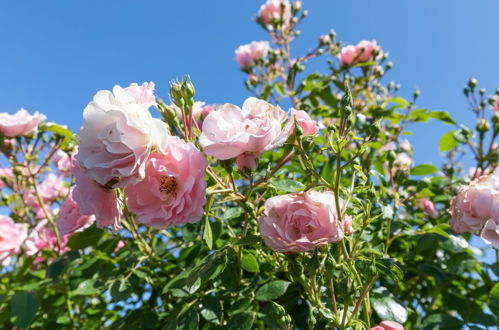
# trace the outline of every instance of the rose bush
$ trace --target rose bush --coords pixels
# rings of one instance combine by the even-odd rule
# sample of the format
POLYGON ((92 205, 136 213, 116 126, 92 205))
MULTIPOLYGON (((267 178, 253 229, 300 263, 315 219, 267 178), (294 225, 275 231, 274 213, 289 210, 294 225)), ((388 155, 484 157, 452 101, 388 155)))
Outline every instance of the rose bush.
POLYGON ((1 207, 0 226, 0 323, 4 328, 136 329, 480 329, 497 327, 499 308, 498 263, 499 221, 499 150, 495 139, 499 133, 498 94, 488 96, 473 77, 463 90, 477 124, 473 129, 457 123, 448 112, 428 110, 417 106, 419 91, 404 99, 395 83, 385 83, 384 76, 393 65, 376 41, 361 41, 355 47, 338 41, 334 32, 320 36, 315 47, 301 56, 291 57, 291 43, 299 34, 295 27, 307 16, 300 1, 270 0, 262 5, 255 19, 270 36, 270 41, 254 42, 236 49, 236 59, 251 97, 235 105, 227 103, 208 105, 195 99, 195 87, 188 78, 170 83, 169 105, 155 95, 153 81, 98 92, 83 111, 83 124, 77 135, 35 113, 0 114, 2 166, 0 170, 1 207), (411 125, 437 119, 450 128, 435 145, 446 157, 432 164, 418 164, 413 157, 416 151, 406 139, 411 125), (329 63, 323 73, 309 73, 305 65, 325 57, 329 63), (470 170, 459 162, 467 149, 472 151, 465 158, 470 170))

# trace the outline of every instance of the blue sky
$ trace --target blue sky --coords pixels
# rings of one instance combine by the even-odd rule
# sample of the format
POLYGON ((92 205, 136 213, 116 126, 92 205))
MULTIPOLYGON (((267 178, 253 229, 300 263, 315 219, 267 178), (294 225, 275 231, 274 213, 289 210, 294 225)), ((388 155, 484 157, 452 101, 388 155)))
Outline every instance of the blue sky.
MULTIPOLYGON (((186 74, 190 75, 197 88, 197 99, 213 103, 241 103, 248 95, 242 83, 243 75, 233 61, 234 49, 249 41, 266 39, 266 34, 252 21, 262 1, 253 0, 177 1, 88 0, 84 1, 53 0, 49 1, 1 1, 0 6, 0 112, 14 112, 21 107, 45 113, 52 121, 68 125, 74 131, 80 127, 82 110, 98 89, 111 89, 114 84, 127 85, 132 82, 155 81, 158 95, 166 99, 169 81, 186 74)), ((319 35, 335 28, 339 40, 351 43, 364 39, 376 39, 396 65, 387 76, 387 81, 393 80, 402 85, 401 96, 409 97, 417 86, 422 93, 417 106, 437 110, 447 110, 456 118, 473 125, 461 89, 470 76, 476 76, 481 84, 490 91, 499 86, 498 43, 497 39, 499 2, 495 0, 426 0, 416 1, 382 0, 335 1, 331 0, 304 0, 304 7, 309 10, 309 16, 301 26, 302 36, 296 43, 294 53, 298 54, 315 45, 319 35)), ((438 137, 450 128, 436 124, 415 126, 412 141, 416 148, 416 162, 440 162, 437 147, 438 137)))

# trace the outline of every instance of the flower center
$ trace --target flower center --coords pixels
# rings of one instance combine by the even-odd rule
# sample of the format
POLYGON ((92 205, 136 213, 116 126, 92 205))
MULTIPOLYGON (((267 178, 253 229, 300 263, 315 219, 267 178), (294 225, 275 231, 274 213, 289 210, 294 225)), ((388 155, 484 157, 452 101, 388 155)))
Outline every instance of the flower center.
POLYGON ((160 186, 159 188, 160 192, 164 193, 168 195, 172 194, 176 195, 176 191, 178 186, 178 184, 174 176, 163 176, 160 180, 160 186))

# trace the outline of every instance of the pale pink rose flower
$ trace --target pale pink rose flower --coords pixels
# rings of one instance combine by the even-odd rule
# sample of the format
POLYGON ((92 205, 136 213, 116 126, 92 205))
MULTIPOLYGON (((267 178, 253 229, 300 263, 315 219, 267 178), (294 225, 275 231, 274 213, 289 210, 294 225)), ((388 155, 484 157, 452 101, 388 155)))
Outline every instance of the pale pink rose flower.
POLYGON ((340 241, 343 237, 343 230, 336 211, 334 194, 331 192, 319 192, 310 190, 310 191, 277 196, 268 199, 265 203, 265 213, 258 219, 260 232, 263 237, 266 244, 271 250, 289 253, 296 253, 309 251, 326 244, 340 241))
POLYGON ((425 214, 433 218, 437 218, 439 214, 439 212, 436 208, 434 203, 432 202, 427 198, 419 198, 417 202, 418 207, 422 209, 425 214))
POLYGON ((331 42, 331 38, 329 34, 325 34, 327 35, 322 35, 320 38, 320 43, 324 45, 326 45, 330 43, 331 42))
POLYGON ((136 103, 144 105, 148 108, 152 106, 156 106, 156 99, 154 93, 155 86, 154 82, 144 82, 140 87, 137 83, 133 83, 128 87, 125 88, 125 90, 132 93, 135 97, 136 103))
POLYGON ((396 158, 394 162, 394 167, 399 169, 403 171, 408 171, 412 166, 413 162, 412 158, 406 153, 405 152, 397 154, 396 158))
POLYGON ((257 61, 266 57, 270 49, 270 45, 268 41, 254 41, 249 44, 243 45, 238 47, 235 52, 235 61, 240 64, 241 69, 243 69, 254 64, 257 61))
POLYGON ((499 112, 499 95, 495 95, 497 96, 494 96, 494 102, 492 106, 492 108, 495 112, 499 112))
POLYGON ((392 141, 383 145, 380 150, 383 152, 393 151, 396 150, 396 144, 392 141))
POLYGON ((353 220, 351 216, 346 214, 344 214, 343 219, 343 231, 345 235, 352 235, 354 232, 355 231, 353 227, 353 220))
POLYGON ((156 228, 167 228, 186 223, 193 223, 199 221, 204 210, 206 188, 205 173, 207 162, 203 155, 193 144, 185 142, 177 137, 169 137, 165 154, 151 154, 146 164, 146 175, 143 181, 129 185, 125 188, 126 204, 129 210, 137 215, 137 222, 156 228))
POLYGON ((381 55, 381 49, 379 45, 378 47, 376 40, 369 41, 367 40, 362 40, 356 45, 357 51, 357 58, 358 62, 367 62, 375 60, 375 59, 381 55))
POLYGON ((61 235, 71 234, 83 228, 85 228, 92 224, 95 220, 95 216, 82 215, 80 208, 76 203, 72 197, 74 188, 72 188, 70 193, 66 199, 61 206, 60 210, 56 224, 61 235))
POLYGON ((71 160, 69 155, 65 152, 59 149, 53 155, 51 159, 52 162, 60 172, 61 174, 65 176, 69 176, 71 173, 71 160))
POLYGON ((355 64, 356 60, 357 53, 357 49, 355 46, 351 45, 347 45, 341 49, 339 54, 337 55, 341 65, 346 66, 351 66, 355 64))
POLYGON ((374 327, 373 327, 369 330, 404 330, 404 326, 399 323, 394 321, 384 320, 386 321, 383 321, 378 325, 374 327))
POLYGON ((80 208, 80 213, 83 215, 95 215, 95 219, 98 226, 101 227, 113 226, 115 230, 120 228, 121 204, 114 191, 100 185, 88 176, 85 169, 81 167, 77 159, 73 159, 73 163, 72 172, 75 177, 76 185, 73 190, 72 197, 80 208))
POLYGON ((281 21, 283 25, 286 29, 290 26, 292 15, 290 2, 287 0, 269 0, 261 6, 257 15, 257 20, 266 26, 270 30, 274 29, 273 25, 274 21, 281 21))
POLYGON ((302 110, 297 110, 291 107, 290 112, 291 119, 290 117, 289 122, 289 132, 290 136, 293 133, 295 121, 294 118, 296 118, 296 121, 299 125, 302 130, 302 136, 311 136, 317 133, 319 129, 317 125, 316 121, 312 120, 308 113, 302 110))
POLYGON ((399 148, 404 151, 407 152, 411 152, 412 150, 412 146, 408 140, 404 139, 399 144, 399 148))
POLYGON ((4 215, 0 215, 0 262, 3 266, 7 266, 10 262, 12 257, 20 253, 21 246, 27 237, 27 230, 28 232, 27 224, 20 224, 16 223, 9 217, 4 215))
POLYGON ((487 243, 491 245, 495 248, 499 250, 499 218, 496 218, 496 220, 492 219, 488 220, 485 224, 482 230, 480 237, 487 243))
POLYGON ((454 231, 458 233, 467 232, 474 232, 481 229, 489 218, 499 219, 499 169, 496 169, 493 174, 480 176, 479 178, 473 181, 467 186, 461 186, 457 195, 451 200, 452 227, 454 231))
MULTIPOLYGON (((34 263, 38 263, 44 260, 42 256, 37 254, 43 250, 50 250, 59 251, 59 248, 56 235, 52 228, 49 227, 47 220, 41 220, 34 229, 31 230, 26 240, 24 245, 25 247, 26 255, 31 256, 37 255, 36 260, 35 258, 34 263)), ((61 252, 63 253, 69 251, 69 247, 66 246, 70 235, 62 236, 61 234, 61 252)))
POLYGON ((246 152, 257 155, 281 145, 286 141, 288 132, 283 129, 283 125, 287 119, 287 115, 280 107, 271 105, 265 101, 252 97, 244 102, 242 109, 232 104, 225 104, 219 110, 211 112, 203 121, 202 132, 199 141, 203 148, 205 153, 221 160, 231 159, 246 152))
POLYGON ((49 203, 60 197, 63 197, 67 195, 69 190, 65 185, 61 177, 58 176, 53 173, 49 173, 45 179, 37 186, 39 194, 45 202, 49 203))
POLYGON ((84 110, 83 116, 84 122, 76 137, 79 143, 79 151, 77 157, 81 165, 88 170, 87 175, 102 185, 109 185, 113 187, 123 187, 130 183, 138 182, 144 178, 145 162, 153 148, 164 150, 168 131, 166 124, 160 120, 152 117, 146 105, 137 102, 135 95, 119 86, 115 86, 112 92, 103 90, 98 92, 84 110))
POLYGON ((14 174, 12 168, 0 168, 0 188, 2 188, 6 186, 11 184, 14 178, 14 174))
POLYGON ((244 153, 242 154, 237 156, 236 161, 238 167, 241 171, 250 170, 250 171, 255 170, 258 166, 259 156, 252 153, 244 153))
POLYGON ((0 132, 9 137, 13 137, 27 135, 36 131, 38 127, 38 125, 46 119, 46 116, 37 112, 34 113, 34 115, 30 115, 25 109, 21 109, 13 115, 6 113, 0 113, 0 132))

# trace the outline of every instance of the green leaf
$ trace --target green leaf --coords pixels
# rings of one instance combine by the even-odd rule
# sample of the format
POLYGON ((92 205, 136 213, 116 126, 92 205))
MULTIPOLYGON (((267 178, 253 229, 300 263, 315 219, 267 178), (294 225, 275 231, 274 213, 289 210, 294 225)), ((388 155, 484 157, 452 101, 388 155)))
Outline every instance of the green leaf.
POLYGON ((439 152, 446 152, 451 150, 458 146, 459 142, 455 139, 454 134, 455 130, 453 130, 448 132, 441 136, 441 137, 438 144, 439 152))
POLYGON ((239 240, 235 242, 235 245, 252 245, 260 243, 262 241, 262 237, 257 235, 249 235, 245 237, 244 237, 239 240))
POLYGON ((438 172, 438 168, 431 164, 421 164, 411 169, 410 174, 416 176, 421 176, 433 174, 433 173, 438 172))
POLYGON ((294 180, 288 179, 282 179, 284 180, 274 181, 271 186, 273 186, 275 189, 287 192, 295 192, 302 191, 305 189, 305 185, 300 182, 294 180))
POLYGON ((429 112, 429 116, 433 118, 437 119, 447 124, 453 125, 455 122, 451 117, 449 113, 445 111, 432 111, 434 112, 429 112))
POLYGON ((259 265, 255 257, 251 254, 244 254, 241 259, 241 267, 245 270, 249 272, 255 272, 253 273, 259 272, 259 265))
POLYGON ((116 302, 125 300, 130 297, 132 293, 132 289, 129 282, 126 280, 122 279, 122 280, 113 282, 110 287, 110 293, 114 301, 116 301, 116 302))
POLYGON ((205 219, 203 237, 203 239, 206 243, 209 249, 211 250, 213 246, 213 235, 210 221, 208 216, 206 216, 205 219))
POLYGON ((20 328, 26 328, 32 323, 36 316, 37 312, 39 308, 39 300, 35 292, 24 291, 20 291, 15 293, 10 303, 10 315, 13 319, 13 324, 20 328))
POLYGON ((275 299, 281 296, 285 293, 287 289, 291 282, 279 280, 275 280, 264 285, 257 290, 255 298, 260 301, 266 301, 275 299))
POLYGON ((377 299, 373 297, 372 305, 378 316, 382 320, 389 320, 397 322, 403 324, 407 319, 407 312, 405 308, 393 299, 390 297, 383 297, 377 299))
POLYGON ((67 148, 73 137, 73 133, 65 128, 54 123, 47 123, 41 127, 41 131, 44 131, 51 132, 58 136, 62 138, 63 140, 60 147, 63 150, 67 148))
POLYGON ((75 250, 79 249, 83 249, 90 246, 95 246, 105 233, 102 229, 98 228, 94 225, 81 232, 78 232, 72 235, 68 242, 68 246, 72 249, 75 250))
POLYGON ((489 294, 489 305, 494 308, 499 310, 499 283, 496 283, 492 289, 489 294))
POLYGON ((227 209, 225 213, 224 214, 224 219, 227 220, 237 218, 245 213, 244 209, 240 207, 234 207, 227 209))
POLYGON ((218 298, 214 296, 209 295, 202 298, 201 302, 200 311, 201 316, 207 321, 217 324, 221 324, 222 320, 223 312, 223 307, 222 302, 218 298))
POLYGON ((72 294, 75 295, 92 295, 99 294, 100 290, 99 289, 95 287, 95 280, 91 279, 87 279, 80 283, 77 288, 72 294))
POLYGON ((425 318, 422 323, 422 328, 425 330, 438 330, 442 329, 455 330, 461 329, 463 325, 464 325, 462 321, 450 315, 446 314, 433 314, 425 318))
POLYGON ((250 311, 248 311, 236 315, 236 316, 232 317, 224 328, 224 329, 237 330, 251 330, 255 319, 255 313, 250 311))
POLYGON ((197 330, 199 327, 199 315, 197 311, 193 308, 192 308, 187 311, 187 312, 180 316, 180 317, 177 322, 177 326, 176 329, 179 330, 197 330))

